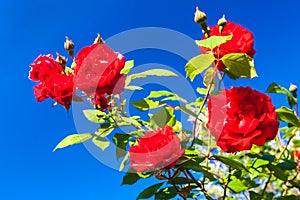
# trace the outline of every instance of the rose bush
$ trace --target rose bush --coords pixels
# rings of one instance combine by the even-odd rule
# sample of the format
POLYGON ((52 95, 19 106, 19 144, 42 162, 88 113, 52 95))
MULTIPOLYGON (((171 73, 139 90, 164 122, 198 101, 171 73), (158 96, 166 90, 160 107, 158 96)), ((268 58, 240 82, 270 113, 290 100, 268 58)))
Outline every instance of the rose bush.
POLYGON ((181 149, 180 140, 176 134, 172 131, 172 127, 168 126, 164 126, 163 128, 148 132, 141 138, 137 145, 132 146, 129 150, 130 160, 130 166, 138 172, 142 172, 148 169, 155 170, 160 169, 165 167, 168 168, 172 168, 176 164, 177 160, 181 157, 184 152, 184 149, 181 149))
POLYGON ((233 87, 230 89, 224 89, 217 95, 212 95, 208 103, 209 120, 207 126, 215 137, 217 141, 217 145, 227 152, 233 152, 245 150, 250 150, 253 144, 260 145, 260 146, 264 145, 266 141, 274 139, 278 131, 279 122, 276 115, 275 108, 271 102, 271 98, 263 93, 253 90, 249 87, 233 87))
POLYGON ((40 56, 31 64, 30 79, 39 82, 34 87, 34 93, 38 102, 50 98, 69 109, 72 100, 79 102, 88 101, 95 109, 83 110, 82 114, 90 121, 97 124, 97 130, 93 133, 71 134, 58 143, 54 150, 81 143, 89 140, 104 152, 113 142, 115 149, 114 155, 106 154, 110 158, 120 162, 119 172, 127 170, 121 185, 131 185, 143 178, 155 177, 159 183, 152 185, 141 192, 137 199, 143 199, 153 197, 157 199, 173 199, 179 196, 183 199, 274 199, 297 199, 300 193, 299 156, 300 141, 299 137, 300 119, 298 115, 297 88, 294 84, 288 89, 274 83, 268 87, 267 92, 285 94, 290 108, 283 106, 275 110, 270 97, 249 87, 232 87, 228 89, 222 89, 222 83, 225 75, 234 80, 241 78, 253 78, 257 76, 253 58, 255 53, 252 33, 240 25, 220 19, 217 26, 209 28, 206 23, 207 15, 196 8, 195 21, 203 27, 204 39, 195 41, 204 53, 191 58, 185 66, 186 76, 193 82, 195 77, 203 72, 203 86, 197 82, 197 99, 189 101, 168 90, 151 91, 147 97, 134 101, 124 98, 123 90, 141 90, 145 88, 131 84, 132 80, 149 76, 177 76, 172 71, 161 69, 152 69, 130 75, 130 71, 134 66, 134 60, 125 62, 125 57, 109 48, 98 35, 93 45, 82 48, 75 58, 74 43, 67 38, 64 46, 72 60, 71 68, 67 67, 67 59, 59 55, 55 61, 51 55, 40 56), (140 115, 130 116, 128 103, 140 112, 149 111, 148 115, 140 115), (187 115, 192 123, 191 130, 186 121, 179 121, 183 115, 187 115), (279 120, 284 122, 279 130, 279 120))

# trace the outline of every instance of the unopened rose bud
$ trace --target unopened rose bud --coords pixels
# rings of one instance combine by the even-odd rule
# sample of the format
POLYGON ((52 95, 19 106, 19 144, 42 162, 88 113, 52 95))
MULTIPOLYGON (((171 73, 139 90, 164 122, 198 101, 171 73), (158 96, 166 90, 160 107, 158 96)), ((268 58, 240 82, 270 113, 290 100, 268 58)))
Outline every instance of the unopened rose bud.
POLYGON ((202 24, 206 22, 207 17, 205 13, 201 11, 200 11, 198 7, 196 7, 196 10, 194 14, 194 21, 199 24, 202 24))
POLYGON ((57 55, 56 61, 64 68, 67 61, 65 57, 60 55, 57 51, 56 55, 57 55))
POLYGON ((94 44, 103 44, 104 42, 99 33, 98 32, 97 36, 94 41, 94 44))
POLYGON ((297 86, 291 83, 289 89, 289 91, 293 93, 293 92, 297 92, 297 86))
POLYGON ((64 43, 64 48, 68 51, 69 55, 73 58, 74 54, 74 46, 75 46, 73 42, 66 36, 66 41, 64 43))
POLYGON ((298 90, 296 85, 295 85, 291 83, 289 89, 289 90, 293 95, 296 99, 297 97, 297 90, 298 90))
POLYGON ((227 21, 225 17, 225 15, 223 15, 222 18, 221 17, 218 21, 219 31, 222 32, 223 31, 225 26, 226 26, 227 21))

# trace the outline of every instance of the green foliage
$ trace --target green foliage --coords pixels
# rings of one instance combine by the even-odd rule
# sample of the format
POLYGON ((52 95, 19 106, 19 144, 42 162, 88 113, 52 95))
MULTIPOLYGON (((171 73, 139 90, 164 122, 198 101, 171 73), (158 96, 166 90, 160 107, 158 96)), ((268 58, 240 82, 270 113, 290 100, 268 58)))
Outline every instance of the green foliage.
POLYGON ((155 195, 155 198, 153 199, 158 200, 164 200, 171 199, 177 196, 177 192, 175 188, 173 187, 164 187, 166 188, 159 189, 155 195))
POLYGON ((169 70, 161 69, 151 69, 146 71, 134 74, 132 74, 126 77, 125 86, 128 86, 130 82, 134 79, 141 78, 146 78, 148 76, 154 76, 171 77, 177 77, 177 74, 169 70))
POLYGON ((247 190, 251 188, 255 188, 256 187, 260 185, 258 184, 256 184, 255 181, 254 181, 249 178, 240 178, 242 177, 236 178, 238 177, 233 176, 230 181, 228 185, 229 188, 235 193, 239 193, 243 191, 247 190))
POLYGON ((126 86, 125 89, 134 91, 137 90, 143 90, 143 88, 139 86, 129 85, 130 86, 126 86))
POLYGON ((117 159, 126 155, 126 145, 128 144, 129 140, 132 136, 127 134, 118 134, 118 133, 114 135, 113 140, 113 141, 116 146, 116 155, 117 159))
POLYGON ((93 141, 93 143, 103 151, 108 147, 109 147, 110 143, 110 141, 104 137, 96 136, 95 136, 92 141, 93 141))
POLYGON ((136 173, 127 172, 123 177, 123 182, 122 180, 121 186, 124 185, 131 185, 135 183, 140 179, 142 178, 136 173))
POLYGON ((161 97, 165 97, 165 98, 161 100, 164 101, 171 100, 174 101, 179 101, 185 103, 187 102, 184 98, 180 97, 176 94, 173 93, 169 91, 163 90, 159 90, 161 91, 151 91, 151 93, 145 98, 150 99, 156 99, 161 97))
POLYGON ((90 121, 94 123, 102 123, 106 121, 107 119, 107 115, 106 113, 99 110, 93 109, 89 109, 87 110, 83 110, 83 112, 86 118, 90 121))
POLYGON ((194 57, 190 60, 188 62, 185 67, 186 75, 186 77, 190 78, 192 82, 196 76, 201 73, 205 70, 212 64, 215 59, 215 57, 211 54, 202 54, 195 57, 194 57))
POLYGON ((229 158, 222 156, 218 155, 214 155, 214 159, 215 158, 220 161, 227 165, 228 165, 233 168, 235 169, 248 171, 245 166, 241 163, 237 161, 232 159, 233 158, 229 158))
POLYGON ((161 107, 165 105, 165 103, 158 101, 153 101, 149 99, 145 98, 143 100, 135 101, 136 102, 131 102, 131 106, 132 105, 138 109, 142 111, 144 111, 152 109, 161 107))
POLYGON ((283 106, 283 107, 277 109, 276 111, 278 119, 284 122, 286 122, 294 126, 299 127, 300 127, 300 121, 295 112, 295 111, 292 110, 288 108, 283 106))
POLYGON ((58 144, 57 145, 54 149, 53 151, 56 151, 58 149, 64 148, 71 145, 82 143, 92 138, 93 136, 93 134, 89 133, 85 133, 83 134, 76 134, 70 135, 65 138, 58 144))
POLYGON ((219 46, 223 44, 232 39, 232 35, 228 35, 230 36, 212 36, 206 39, 202 40, 196 40, 196 44, 199 46, 203 47, 208 48, 211 50, 215 49, 214 48, 219 46))
POLYGON ((297 103, 297 99, 294 97, 292 95, 287 89, 279 85, 274 82, 268 86, 267 91, 267 92, 272 93, 278 93, 285 94, 287 96, 288 104, 292 107, 297 103))
POLYGON ((164 183, 164 182, 160 183, 159 183, 151 186, 142 191, 137 198, 137 200, 140 199, 146 199, 151 197, 155 195, 157 191, 164 183))
POLYGON ((238 78, 253 78, 258 76, 254 67, 254 63, 253 58, 244 53, 230 53, 232 54, 227 54, 221 58, 222 61, 226 67, 223 71, 232 79, 235 80, 238 78))
POLYGON ((167 107, 159 110, 152 115, 150 119, 150 125, 154 128, 161 128, 165 125, 168 125, 172 127, 176 124, 176 116, 174 114, 174 110, 172 108, 168 107, 167 107))
POLYGON ((125 64, 124 68, 121 70, 120 74, 128 74, 134 66, 134 60, 128 60, 130 61, 126 61, 125 64))

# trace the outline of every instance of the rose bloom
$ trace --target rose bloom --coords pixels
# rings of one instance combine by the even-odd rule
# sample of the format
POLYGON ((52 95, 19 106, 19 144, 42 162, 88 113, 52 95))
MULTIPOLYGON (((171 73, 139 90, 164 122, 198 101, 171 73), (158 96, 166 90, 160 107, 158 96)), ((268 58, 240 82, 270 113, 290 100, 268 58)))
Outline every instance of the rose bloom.
MULTIPOLYGON (((219 31, 219 27, 220 26, 216 25, 212 27, 211 28, 210 36, 227 36, 232 35, 232 39, 221 45, 219 46, 221 47, 216 47, 213 51, 214 54, 217 59, 221 59, 224 55, 232 53, 245 53, 249 56, 253 58, 254 55, 256 51, 253 49, 254 41, 253 34, 245 28, 238 24, 235 24, 231 22, 227 21, 227 22, 222 32, 219 31)), ((218 69, 221 71, 227 67, 220 61, 218 65, 218 69)), ((203 53, 206 53, 211 50, 202 47, 200 48, 203 53)), ((205 37, 202 39, 206 39, 205 37)))
POLYGON ((157 169, 166 168, 170 169, 175 165, 177 161, 184 153, 184 149, 181 149, 179 137, 172 131, 172 127, 168 126, 164 126, 163 128, 154 130, 147 133, 142 137, 137 145, 133 146, 129 149, 130 161, 130 166, 138 172, 142 172, 148 169, 152 169, 153 170, 157 169))
POLYGON ((74 82, 74 78, 73 74, 58 74, 56 75, 48 78, 45 82, 41 82, 38 84, 34 86, 34 93, 37 101, 39 102, 43 101, 48 98, 52 98, 54 100, 58 103, 62 105, 68 110, 71 104, 73 94, 74 82))
POLYGON ((109 47, 104 44, 93 44, 93 45, 83 48, 78 54, 75 61, 76 62, 75 73, 76 81, 76 85, 80 90, 84 92, 89 96, 93 96, 95 92, 102 94, 116 94, 121 92, 124 90, 125 82, 125 76, 119 73, 123 68, 125 64, 125 57, 118 53, 112 51, 109 47))
POLYGON ((216 139, 217 145, 223 150, 227 152, 233 152, 245 150, 250 150, 253 144, 262 146, 267 140, 271 140, 276 137, 279 125, 274 107, 269 96, 252 89, 249 87, 234 87, 229 90, 227 89, 222 90, 218 95, 212 95, 208 103, 208 107, 209 119, 207 125, 208 128, 216 139))
POLYGON ((63 72, 63 68, 62 67, 58 62, 54 60, 53 56, 50 54, 46 55, 41 55, 30 65, 31 69, 29 73, 29 79, 35 81, 44 81, 50 77, 54 75, 59 74, 63 72))

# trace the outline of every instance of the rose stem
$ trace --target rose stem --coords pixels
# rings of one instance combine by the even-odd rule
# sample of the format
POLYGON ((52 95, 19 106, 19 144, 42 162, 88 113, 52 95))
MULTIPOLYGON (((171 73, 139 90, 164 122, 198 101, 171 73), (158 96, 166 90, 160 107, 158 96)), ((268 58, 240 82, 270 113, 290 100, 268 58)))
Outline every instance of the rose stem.
POLYGON ((231 168, 229 165, 229 173, 227 182, 224 188, 224 191, 223 200, 227 199, 226 198, 227 189, 230 182, 231 174, 231 168))

